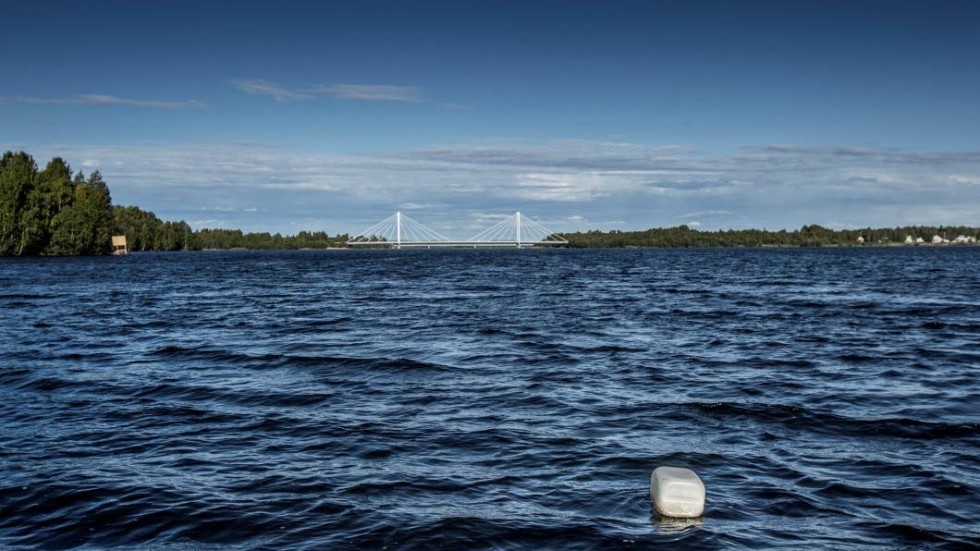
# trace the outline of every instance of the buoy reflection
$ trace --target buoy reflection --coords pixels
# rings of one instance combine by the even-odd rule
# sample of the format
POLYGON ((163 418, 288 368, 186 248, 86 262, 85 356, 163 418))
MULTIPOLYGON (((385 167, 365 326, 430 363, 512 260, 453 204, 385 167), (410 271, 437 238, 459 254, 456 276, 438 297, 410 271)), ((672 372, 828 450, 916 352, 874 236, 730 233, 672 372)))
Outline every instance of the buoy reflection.
POLYGON ((703 524, 703 518, 677 518, 667 517, 654 513, 651 517, 651 524, 657 529, 658 533, 666 535, 674 534, 678 534, 703 524))

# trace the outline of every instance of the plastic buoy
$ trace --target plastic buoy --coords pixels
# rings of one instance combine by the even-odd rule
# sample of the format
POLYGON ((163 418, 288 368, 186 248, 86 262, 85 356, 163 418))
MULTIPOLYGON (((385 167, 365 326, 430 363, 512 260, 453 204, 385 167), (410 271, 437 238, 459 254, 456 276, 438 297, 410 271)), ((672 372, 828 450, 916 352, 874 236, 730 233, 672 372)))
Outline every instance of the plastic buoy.
POLYGON ((677 518, 696 518, 703 515, 705 500, 705 488, 703 483, 696 473, 690 469, 662 466, 655 469, 651 476, 651 484, 650 493, 657 510, 662 516, 677 518))

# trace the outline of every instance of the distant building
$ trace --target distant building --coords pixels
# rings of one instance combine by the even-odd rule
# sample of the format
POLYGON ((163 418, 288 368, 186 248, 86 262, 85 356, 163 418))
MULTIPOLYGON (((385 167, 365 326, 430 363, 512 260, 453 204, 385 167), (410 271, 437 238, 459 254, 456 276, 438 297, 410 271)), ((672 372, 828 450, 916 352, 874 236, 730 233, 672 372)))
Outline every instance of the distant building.
POLYGON ((932 239, 932 243, 934 244, 938 244, 949 243, 949 241, 941 236, 937 235, 934 235, 932 239))
POLYGON ((910 235, 907 235, 907 236, 904 242, 910 245, 915 243, 915 242, 914 238, 910 235))
POLYGON ((865 241, 864 237, 859 235, 857 238, 857 243, 864 243, 865 241))
POLYGON ((915 243, 917 244, 921 244, 924 243, 924 239, 920 237, 919 237, 915 239, 915 243))
POLYGON ((972 236, 968 236, 960 235, 953 239, 953 243, 961 244, 970 243, 976 243, 976 238, 972 236))

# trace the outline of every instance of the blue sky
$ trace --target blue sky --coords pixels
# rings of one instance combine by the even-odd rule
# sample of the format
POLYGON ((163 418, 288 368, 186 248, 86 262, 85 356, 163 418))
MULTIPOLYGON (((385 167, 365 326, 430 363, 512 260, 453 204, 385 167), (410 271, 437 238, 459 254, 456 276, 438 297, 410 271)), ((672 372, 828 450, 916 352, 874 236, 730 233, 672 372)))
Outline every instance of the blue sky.
POLYGON ((42 164, 55 154, 65 157, 76 170, 102 170, 117 204, 131 204, 195 226, 292 233, 304 229, 354 233, 399 209, 449 235, 462 237, 518 209, 556 230, 637 229, 686 223, 705 229, 754 227, 791 228, 813 223, 836 227, 918 224, 980 224, 980 11, 974 2, 629 2, 518 1, 393 2, 38 2, 5 4, 0 44, 5 58, 0 85, 0 149, 28 149, 42 164))

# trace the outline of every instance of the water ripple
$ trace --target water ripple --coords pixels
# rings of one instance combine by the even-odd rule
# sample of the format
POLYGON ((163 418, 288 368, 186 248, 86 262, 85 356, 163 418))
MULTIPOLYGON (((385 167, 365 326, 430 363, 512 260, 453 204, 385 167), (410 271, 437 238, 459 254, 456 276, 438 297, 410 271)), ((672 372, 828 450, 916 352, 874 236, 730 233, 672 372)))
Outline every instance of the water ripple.
POLYGON ((0 548, 267 549, 572 549, 668 547, 674 549, 966 549, 980 547, 980 382, 980 251, 974 248, 850 250, 383 251, 145 254, 119 258, 4 259, 0 279, 0 548), (708 487, 705 518, 680 522, 655 515, 647 491, 651 469, 664 464, 696 468, 708 487))

